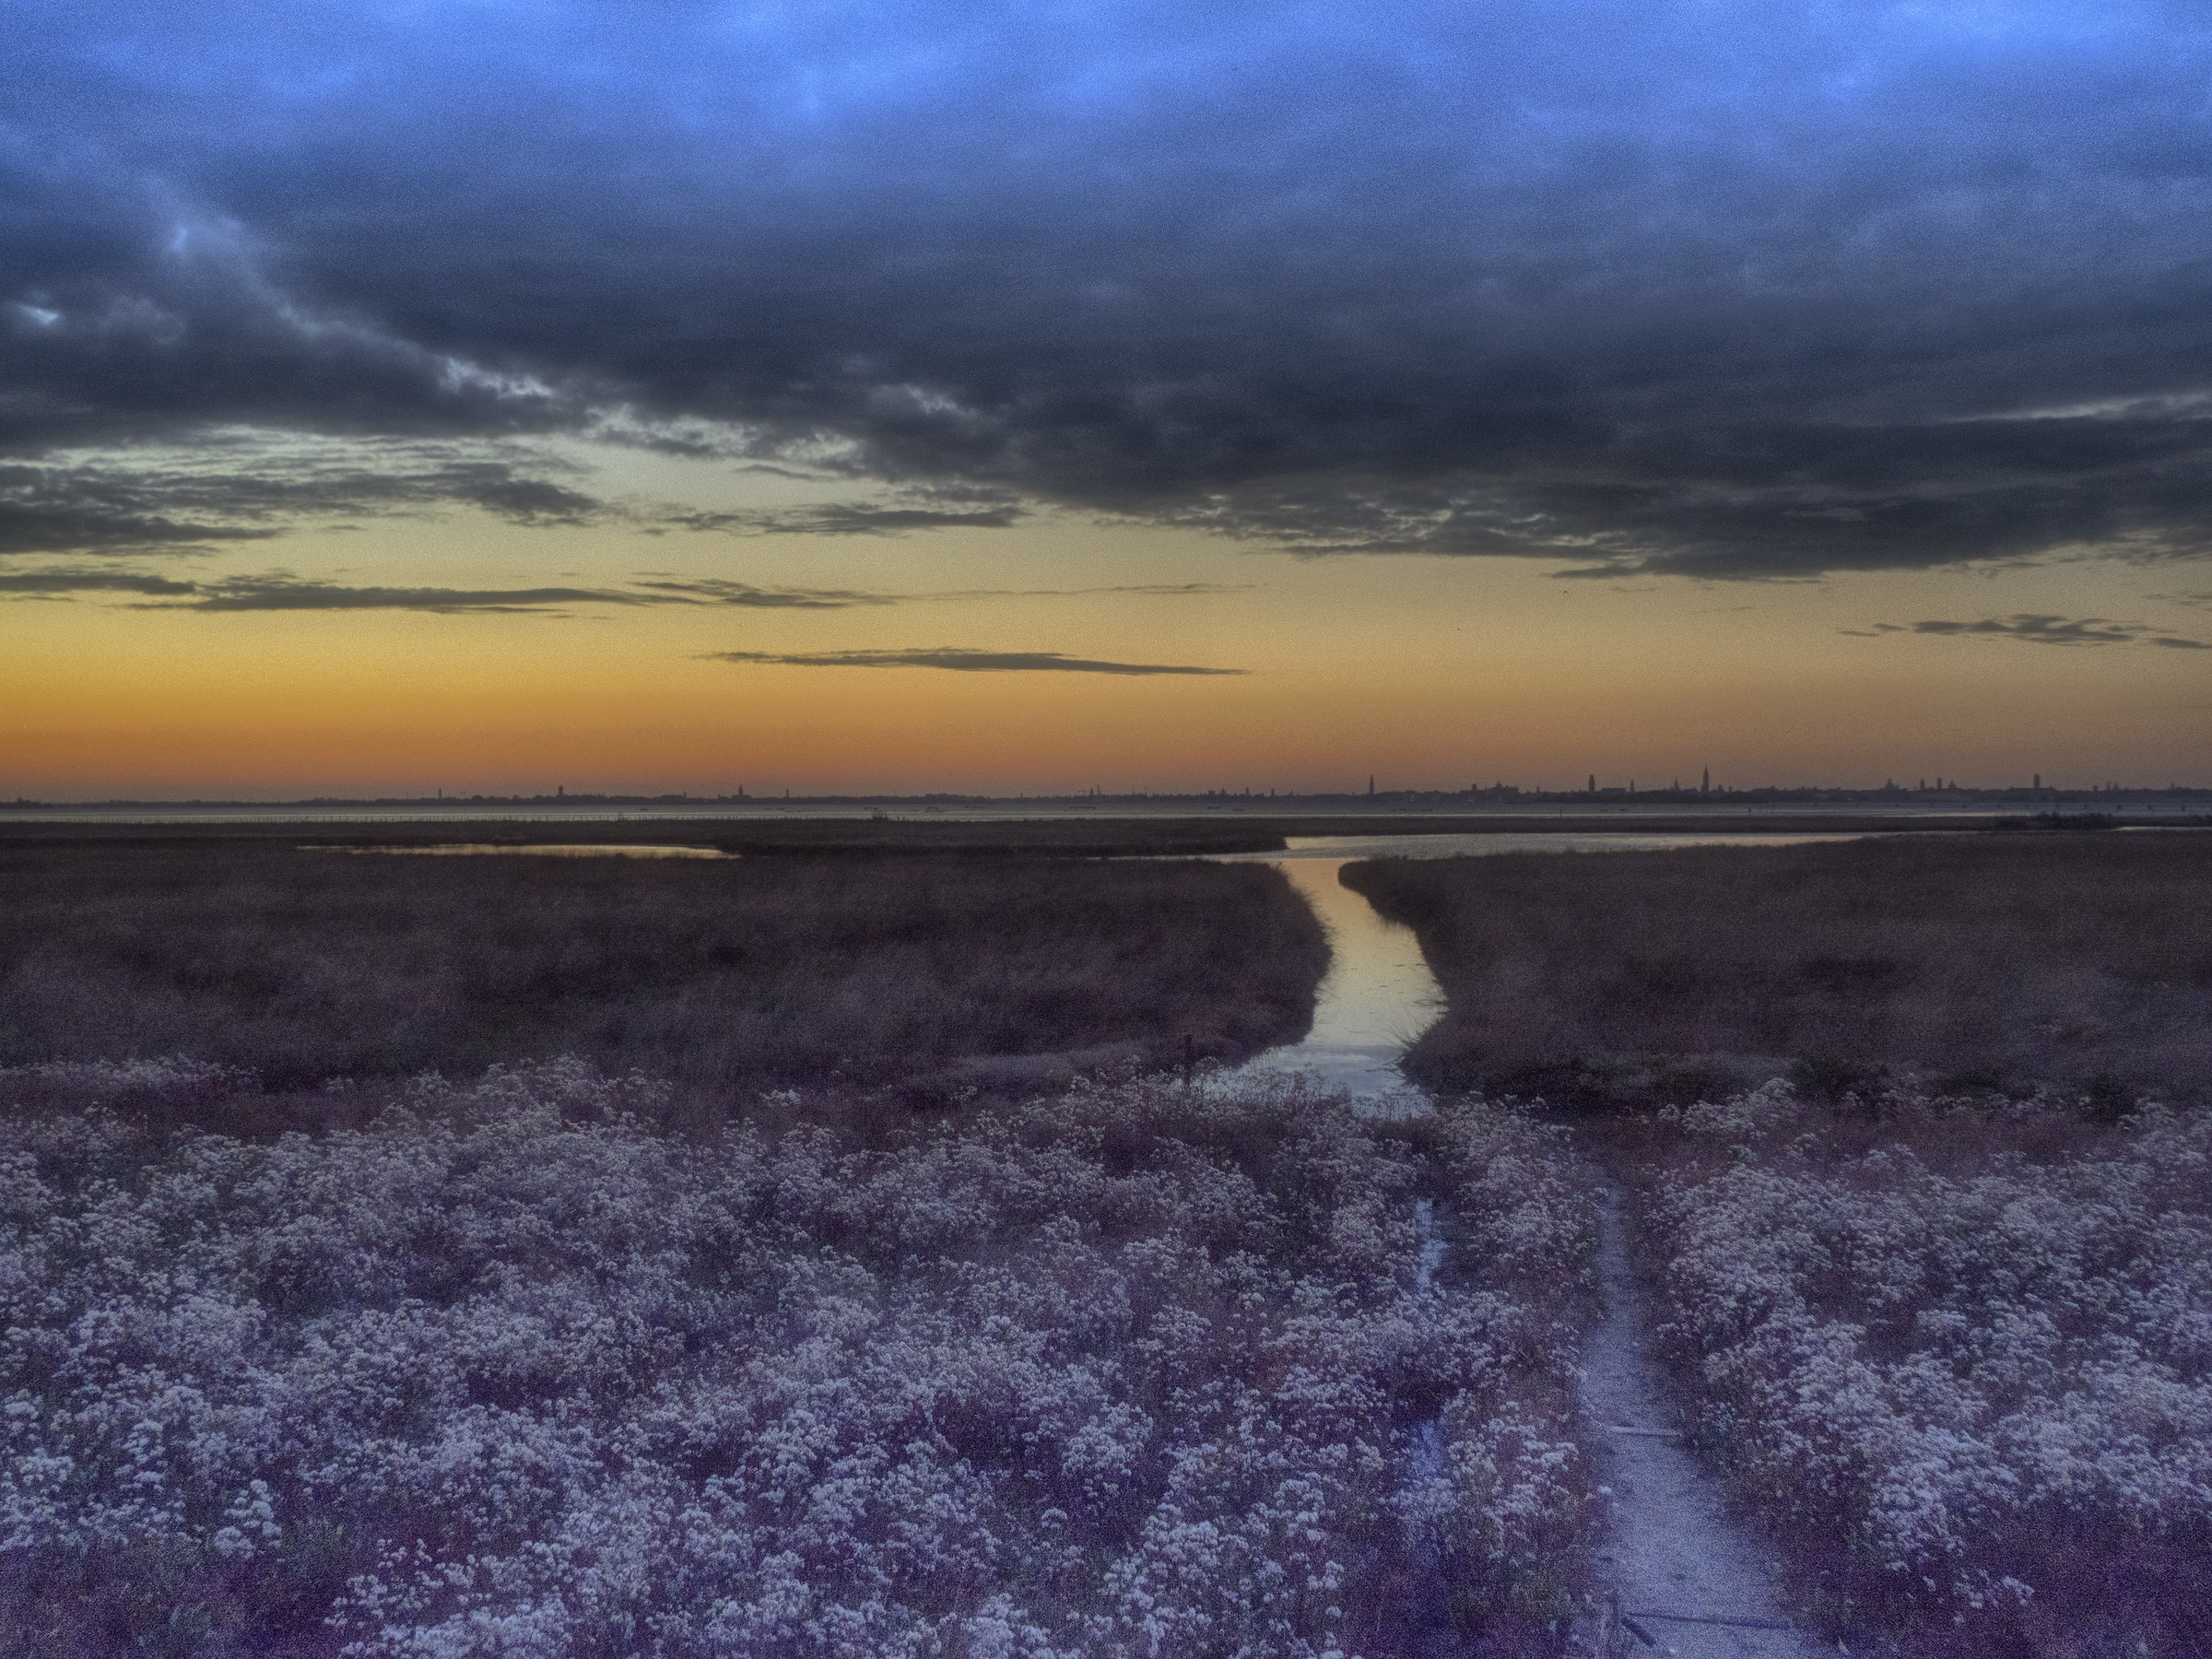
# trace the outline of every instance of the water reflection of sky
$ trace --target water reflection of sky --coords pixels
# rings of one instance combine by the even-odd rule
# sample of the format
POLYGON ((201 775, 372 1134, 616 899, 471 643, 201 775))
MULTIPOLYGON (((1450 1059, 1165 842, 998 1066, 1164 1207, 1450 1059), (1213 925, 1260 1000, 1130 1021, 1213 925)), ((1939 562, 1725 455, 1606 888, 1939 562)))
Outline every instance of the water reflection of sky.
POLYGON ((1332 963, 1317 992, 1313 1024, 1303 1041, 1269 1050, 1250 1063, 1253 1069, 1310 1070, 1360 1093, 1403 1086, 1394 1066, 1405 1045, 1428 1027, 1443 1008, 1441 991, 1410 929, 1383 921, 1362 897, 1338 881, 1347 858, 1301 855, 1276 861, 1329 930, 1332 963))
POLYGON ((326 849, 354 854, 383 854, 426 856, 490 856, 521 855, 579 858, 681 859, 727 859, 737 855, 716 849, 653 844, 571 843, 516 844, 459 843, 441 845, 395 845, 326 849))
POLYGON ((1340 883, 1346 864, 1378 857, 1431 858, 1521 853, 1645 851, 1717 844, 1766 846, 1861 839, 1845 833, 1756 836, 1610 832, 1584 834, 1510 834, 1293 837, 1283 853, 1221 854, 1216 861, 1275 864, 1312 906, 1331 935, 1332 964, 1316 994, 1315 1020, 1304 1040, 1267 1051, 1249 1063, 1252 1069, 1310 1070, 1361 1094, 1405 1087, 1394 1065, 1405 1045, 1431 1024, 1443 1008, 1442 994, 1410 929, 1384 921, 1360 895, 1340 883))
POLYGON ((1465 834, 1406 834, 1288 837, 1284 851, 1215 855, 1216 861, 1277 863, 1312 860, 1352 861, 1387 857, 1432 858, 1527 853, 1648 851, 1707 845, 1777 846, 1863 839, 1862 834, 1844 832, 1790 834, 1669 833, 1621 831, 1563 833, 1533 831, 1465 834))

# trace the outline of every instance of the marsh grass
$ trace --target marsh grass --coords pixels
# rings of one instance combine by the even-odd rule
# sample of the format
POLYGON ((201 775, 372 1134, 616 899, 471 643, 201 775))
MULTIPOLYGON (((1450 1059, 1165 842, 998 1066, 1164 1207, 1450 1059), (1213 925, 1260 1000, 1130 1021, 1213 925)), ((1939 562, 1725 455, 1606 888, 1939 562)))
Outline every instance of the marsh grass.
POLYGON ((1448 999, 1447 1014, 1410 1048, 1408 1070, 1432 1083, 1543 1094, 1557 1101, 1688 1100, 1787 1067, 1807 1091, 1835 1099, 1893 1077, 1945 1090, 2071 1088, 2114 1114, 2145 1089, 2200 1098, 2212 1089, 2212 835, 2168 834, 1891 838, 1827 845, 1372 862, 1347 867, 1343 877, 1387 916, 1413 926, 1448 999))
POLYGON ((0 1064, 177 1055, 255 1073, 270 1090, 315 1089, 328 1078, 474 1073, 488 1065, 573 1053, 617 1072, 641 1066, 687 1085, 718 1089, 793 1081, 886 1082, 971 1054, 1035 1054, 1112 1043, 1178 1050, 1187 1032, 1204 1052, 1233 1056, 1301 1034, 1328 949, 1312 912, 1275 871, 1250 865, 950 857, 783 857, 711 862, 532 858, 442 859, 352 856, 255 840, 210 838, 166 843, 0 844, 0 1064))

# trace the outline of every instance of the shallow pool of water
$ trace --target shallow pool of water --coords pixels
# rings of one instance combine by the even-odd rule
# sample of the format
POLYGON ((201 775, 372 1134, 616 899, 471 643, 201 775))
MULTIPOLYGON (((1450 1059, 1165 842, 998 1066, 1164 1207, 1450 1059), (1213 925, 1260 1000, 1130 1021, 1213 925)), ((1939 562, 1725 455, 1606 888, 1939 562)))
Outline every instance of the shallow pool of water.
POLYGON ((418 846, 396 845, 332 849, 354 854, 380 854, 437 856, 527 855, 580 858, 584 857, 616 857, 640 859, 723 859, 737 856, 717 849, 652 844, 572 843, 518 844, 462 844, 418 846))

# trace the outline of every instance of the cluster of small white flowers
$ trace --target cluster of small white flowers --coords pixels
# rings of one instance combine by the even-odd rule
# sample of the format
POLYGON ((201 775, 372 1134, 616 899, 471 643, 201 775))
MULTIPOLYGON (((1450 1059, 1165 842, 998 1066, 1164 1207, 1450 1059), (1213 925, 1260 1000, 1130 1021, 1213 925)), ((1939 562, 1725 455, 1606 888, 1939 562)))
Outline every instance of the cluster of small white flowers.
POLYGON ((1411 1131, 1367 1122, 1312 1083, 1122 1083, 885 1130, 869 1144, 816 1128, 696 1146, 645 1132, 654 1086, 564 1065, 497 1071, 466 1089, 426 1079, 369 1129, 251 1142, 188 1131, 163 1137, 101 1112, 10 1113, 0 1099, 0 1565, 63 1620, 69 1597, 164 1606, 194 1607, 235 1649, 282 1618, 322 1620, 329 1646, 362 1655, 623 1654, 1341 1655, 1385 1626, 1426 1562, 1504 1606, 1578 1556, 1593 1512, 1570 1438, 1573 1283, 1589 1270, 1594 1225, 1555 1136, 1511 1113, 1460 1106, 1411 1131), (1442 1272, 1424 1272, 1415 1199, 1441 1197, 1458 1242, 1442 1272))
MULTIPOLYGON (((1654 1206, 1671 1345, 1698 1388, 1702 1428, 1764 1509, 1801 1539, 1842 1539, 1860 1595, 1947 1623, 2016 1612, 2024 1599, 2131 1582, 2147 1608, 2177 1585, 2153 1583, 2194 1558, 2198 1601, 2212 1585, 2203 1541, 2212 1537, 2212 1119, 2144 1108, 2115 1143, 2039 1162, 2016 1150, 1971 1151, 1952 1173, 1937 1173, 1902 1145, 1855 1151, 1838 1147, 1821 1114, 1775 1088, 1674 1114, 1686 1135, 1715 1154, 1702 1177, 1677 1183, 1654 1206)), ((1939 1113, 1933 1102, 1891 1100, 1887 1110, 1939 1113)))

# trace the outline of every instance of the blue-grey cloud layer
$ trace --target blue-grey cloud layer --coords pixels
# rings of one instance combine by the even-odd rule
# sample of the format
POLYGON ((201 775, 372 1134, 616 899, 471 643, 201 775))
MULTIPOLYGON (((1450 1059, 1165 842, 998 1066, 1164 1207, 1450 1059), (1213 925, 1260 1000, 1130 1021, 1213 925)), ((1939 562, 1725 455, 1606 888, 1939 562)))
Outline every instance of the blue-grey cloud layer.
POLYGON ((218 613, 403 610, 440 614, 566 613, 575 607, 687 606, 772 610, 830 610, 902 603, 903 596, 849 591, 759 587, 726 580, 641 580, 629 588, 541 587, 467 590, 442 587, 360 585, 300 578, 287 572, 229 576, 205 582, 182 581, 124 569, 47 567, 21 571, 0 569, 0 597, 54 600, 124 593, 155 596, 134 604, 132 608, 218 613))
POLYGON ((641 575, 622 588, 557 586, 470 590, 431 586, 385 587, 307 579, 284 571, 187 582, 120 565, 0 568, 0 598, 58 601, 125 594, 154 596, 151 600, 130 602, 131 608, 215 613, 404 610, 446 615, 499 614, 567 614, 579 606, 685 606, 765 610, 824 611, 950 601, 1054 596, 1129 595, 1174 598, 1206 597, 1239 590, 1214 583, 1134 584, 1084 589, 960 590, 903 594, 840 589, 768 587, 719 578, 641 575))
POLYGON ((2138 0, 1775 6, 1769 0, 1503 0, 1488 5, 552 5, 290 10, 215 1, 201 6, 14 5, 0 117, 0 443, 20 454, 234 423, 423 440, 594 428, 682 445, 688 418, 746 427, 751 447, 908 484, 983 486, 1324 553, 1375 549, 1571 558, 1589 569, 1741 576, 2022 558, 2089 545, 2146 559, 2204 557, 2212 496, 2211 21, 2201 6, 2138 0))

